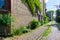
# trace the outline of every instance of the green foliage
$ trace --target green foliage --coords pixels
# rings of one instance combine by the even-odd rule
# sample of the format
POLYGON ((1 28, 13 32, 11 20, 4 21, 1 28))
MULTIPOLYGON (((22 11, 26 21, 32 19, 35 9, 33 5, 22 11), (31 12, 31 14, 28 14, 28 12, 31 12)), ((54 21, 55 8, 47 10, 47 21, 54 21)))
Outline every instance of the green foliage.
POLYGON ((34 15, 35 11, 35 7, 34 2, 33 0, 27 0, 28 5, 33 15, 34 15))
POLYGON ((21 1, 28 5, 30 10, 32 13, 33 16, 35 13, 35 8, 38 8, 39 12, 41 13, 42 10, 40 0, 23 0, 21 1))
POLYGON ((40 0, 34 0, 34 3, 35 5, 38 9, 41 14, 42 9, 41 5, 40 0))
POLYGON ((51 12, 52 14, 52 20, 54 20, 54 15, 53 17, 54 11, 55 10, 51 10, 47 12, 51 12))
POLYGON ((44 20, 40 21, 41 24, 41 27, 44 23, 44 20))
POLYGON ((13 29, 12 34, 15 35, 21 35, 21 34, 29 32, 31 30, 28 29, 24 26, 21 27, 17 29, 13 29))
POLYGON ((53 13, 51 14, 54 14, 54 10, 53 10, 48 11, 53 13))
POLYGON ((48 27, 47 30, 45 30, 42 36, 43 36, 42 39, 42 40, 46 40, 47 37, 51 31, 51 27, 48 27))
POLYGON ((60 10, 59 8, 56 12, 56 22, 60 22, 60 10))
POLYGON ((41 25, 40 22, 34 19, 34 20, 31 21, 28 26, 23 26, 17 29, 13 29, 11 33, 14 35, 19 35, 29 32, 34 29, 41 25))
POLYGON ((48 23, 49 21, 49 19, 45 13, 44 15, 44 23, 48 23))
POLYGON ((51 12, 53 16, 54 12, 54 10, 51 10, 47 12, 51 12))
POLYGON ((44 37, 49 36, 47 35, 51 32, 51 28, 49 26, 48 29, 44 32, 43 36, 46 36, 44 37))
POLYGON ((24 4, 28 1, 26 0, 21 0, 23 4, 24 2, 24 4))
POLYGON ((56 12, 59 17, 60 15, 60 10, 59 8, 56 12))
POLYGON ((29 29, 34 29, 41 25, 40 22, 34 19, 35 20, 32 20, 28 26, 29 29))
POLYGON ((40 21, 41 25, 41 26, 49 22, 49 19, 47 15, 45 14, 44 13, 43 20, 40 21))
POLYGON ((8 14, 0 14, 0 24, 3 25, 9 25, 7 26, 11 25, 11 17, 10 13, 6 13, 8 14))

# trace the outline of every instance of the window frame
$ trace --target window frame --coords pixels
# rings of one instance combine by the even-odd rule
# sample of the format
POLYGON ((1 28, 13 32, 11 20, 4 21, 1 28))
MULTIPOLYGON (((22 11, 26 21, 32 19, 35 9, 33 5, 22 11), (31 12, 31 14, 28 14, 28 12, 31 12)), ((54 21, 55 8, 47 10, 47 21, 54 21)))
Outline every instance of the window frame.
POLYGON ((3 8, 1 10, 0 8, 0 12, 4 12, 11 11, 11 0, 4 0, 5 3, 3 8))

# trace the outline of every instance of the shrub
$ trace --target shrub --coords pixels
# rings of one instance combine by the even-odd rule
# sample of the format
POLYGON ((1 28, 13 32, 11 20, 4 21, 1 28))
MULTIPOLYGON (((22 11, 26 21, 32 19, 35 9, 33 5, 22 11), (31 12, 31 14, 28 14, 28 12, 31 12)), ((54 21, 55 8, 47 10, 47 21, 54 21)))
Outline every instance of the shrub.
POLYGON ((41 27, 44 23, 44 20, 40 21, 41 24, 41 27))
POLYGON ((41 25, 40 22, 34 19, 35 20, 32 20, 28 26, 29 29, 34 29, 41 25))
POLYGON ((14 29, 12 33, 14 35, 21 35, 21 34, 29 32, 31 30, 28 29, 24 26, 21 27, 17 29, 14 29))
POLYGON ((45 24, 49 22, 49 19, 45 13, 44 15, 44 24, 45 24))
POLYGON ((10 12, 4 14, 0 13, 0 34, 5 36, 6 34, 6 36, 9 35, 10 35, 11 31, 11 16, 10 12))
POLYGON ((6 13, 8 14, 0 14, 0 24, 3 25, 9 25, 7 26, 11 25, 11 17, 10 13, 6 13))
POLYGON ((56 22, 60 22, 60 9, 59 9, 57 10, 56 11, 56 22))

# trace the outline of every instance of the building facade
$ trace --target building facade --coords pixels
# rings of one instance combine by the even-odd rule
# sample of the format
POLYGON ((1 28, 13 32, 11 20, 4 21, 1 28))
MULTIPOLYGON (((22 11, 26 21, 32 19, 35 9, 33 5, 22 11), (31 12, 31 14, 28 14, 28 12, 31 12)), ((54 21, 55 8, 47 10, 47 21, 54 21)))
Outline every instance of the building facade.
MULTIPOLYGON (((3 0, 3 1, 0 1, 0 5, 1 5, 1 2, 4 2, 5 4, 2 4, 3 5, 5 6, 3 8, 4 10, 0 11, 0 12, 6 12, 4 10, 7 10, 7 11, 10 10, 11 11, 11 14, 13 17, 14 18, 14 22, 12 24, 14 27, 17 27, 17 28, 21 26, 25 26, 29 24, 29 22, 34 19, 38 20, 38 18, 31 15, 31 13, 27 6, 24 5, 21 0, 3 0)), ((41 4, 42 3, 43 10, 42 13, 44 13, 45 11, 44 5, 45 5, 44 0, 42 0, 41 4)), ((1 6, 0 6, 1 7, 1 6)))
POLYGON ((11 11, 11 0, 0 0, 0 13, 7 13, 7 11, 11 11))

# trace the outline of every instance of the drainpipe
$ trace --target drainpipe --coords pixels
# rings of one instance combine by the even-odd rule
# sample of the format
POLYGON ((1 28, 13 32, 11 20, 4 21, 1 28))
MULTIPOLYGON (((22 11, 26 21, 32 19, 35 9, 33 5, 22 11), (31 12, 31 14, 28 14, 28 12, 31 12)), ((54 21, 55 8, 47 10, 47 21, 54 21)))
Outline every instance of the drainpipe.
POLYGON ((11 17, 14 13, 14 6, 13 3, 14 5, 14 0, 11 0, 11 17))

